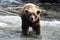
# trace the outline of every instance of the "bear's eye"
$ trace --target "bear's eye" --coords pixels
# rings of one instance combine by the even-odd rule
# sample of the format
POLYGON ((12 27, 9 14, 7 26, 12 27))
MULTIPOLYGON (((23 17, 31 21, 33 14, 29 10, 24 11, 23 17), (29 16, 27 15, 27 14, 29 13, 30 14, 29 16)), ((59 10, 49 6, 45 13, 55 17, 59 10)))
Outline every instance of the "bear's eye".
POLYGON ((28 10, 25 10, 25 13, 28 13, 28 10))
POLYGON ((40 14, 40 11, 37 11, 37 14, 40 14))

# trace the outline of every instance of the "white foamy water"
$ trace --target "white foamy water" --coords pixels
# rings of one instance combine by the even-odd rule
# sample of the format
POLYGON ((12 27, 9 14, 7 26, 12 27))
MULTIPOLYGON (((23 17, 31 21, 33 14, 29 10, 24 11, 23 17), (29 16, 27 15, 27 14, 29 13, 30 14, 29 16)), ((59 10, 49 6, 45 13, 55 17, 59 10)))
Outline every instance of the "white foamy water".
POLYGON ((54 20, 50 21, 41 21, 41 25, 46 25, 51 26, 55 26, 59 27, 60 23, 60 21, 54 20))
MULTIPOLYGON (((16 26, 20 26, 21 28, 21 22, 22 24, 21 20, 22 22, 21 17, 17 16, 0 16, 0 26, 4 27, 8 27, 8 25, 11 26, 11 25, 16 26)), ((56 26, 56 25, 59 26, 60 25, 60 21, 55 20, 49 21, 43 21, 41 20, 40 22, 41 26, 45 25, 56 26)))
POLYGON ((21 29, 21 23, 22 25, 21 18, 17 16, 0 16, 0 28, 6 30, 16 30, 16 31, 21 29))
POLYGON ((0 35, 0 40, 60 40, 60 21, 55 20, 49 21, 42 21, 41 19, 40 23, 41 21, 40 25, 41 23, 41 30, 42 38, 40 39, 30 38, 26 38, 22 37, 21 39, 21 33, 16 33, 16 31, 21 31, 21 24, 22 24, 21 20, 22 22, 21 17, 17 16, 0 16, 0 32, 1 30, 0 35), (14 33, 9 33, 12 31, 14 33), (5 32, 8 31, 10 32, 5 32))

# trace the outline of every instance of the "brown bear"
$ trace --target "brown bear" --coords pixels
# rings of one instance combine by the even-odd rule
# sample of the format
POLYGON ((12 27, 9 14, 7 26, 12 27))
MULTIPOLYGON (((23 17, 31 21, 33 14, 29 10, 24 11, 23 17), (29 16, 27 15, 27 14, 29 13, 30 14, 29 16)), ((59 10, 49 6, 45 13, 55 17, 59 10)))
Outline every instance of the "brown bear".
POLYGON ((35 35, 40 35, 40 12, 39 7, 32 3, 28 3, 24 5, 22 9, 22 17, 21 15, 22 21, 22 29, 23 35, 27 35, 29 27, 32 27, 33 31, 37 34, 35 35))

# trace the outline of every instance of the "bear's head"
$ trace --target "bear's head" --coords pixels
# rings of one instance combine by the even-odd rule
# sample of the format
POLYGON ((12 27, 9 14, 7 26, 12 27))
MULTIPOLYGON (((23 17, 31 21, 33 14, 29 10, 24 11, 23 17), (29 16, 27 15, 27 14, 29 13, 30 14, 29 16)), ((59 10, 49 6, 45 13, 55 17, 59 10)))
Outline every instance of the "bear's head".
POLYGON ((25 5, 23 11, 23 12, 26 17, 30 22, 34 22, 38 20, 40 17, 40 11, 38 7, 39 6, 37 6, 34 4, 29 3, 25 5))
POLYGON ((40 17, 40 11, 38 9, 35 14, 35 12, 31 12, 27 10, 25 10, 26 15, 25 13, 25 15, 27 19, 31 22, 33 22, 37 21, 40 17))

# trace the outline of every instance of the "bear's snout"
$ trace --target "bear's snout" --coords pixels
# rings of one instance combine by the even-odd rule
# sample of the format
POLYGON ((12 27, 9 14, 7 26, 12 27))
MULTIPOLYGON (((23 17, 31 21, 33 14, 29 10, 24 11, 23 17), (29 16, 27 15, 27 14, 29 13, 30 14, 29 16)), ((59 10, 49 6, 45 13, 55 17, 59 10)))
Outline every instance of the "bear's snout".
POLYGON ((30 17, 30 21, 34 22, 35 20, 35 16, 32 14, 30 17))
POLYGON ((33 18, 30 19, 33 21, 33 18))

